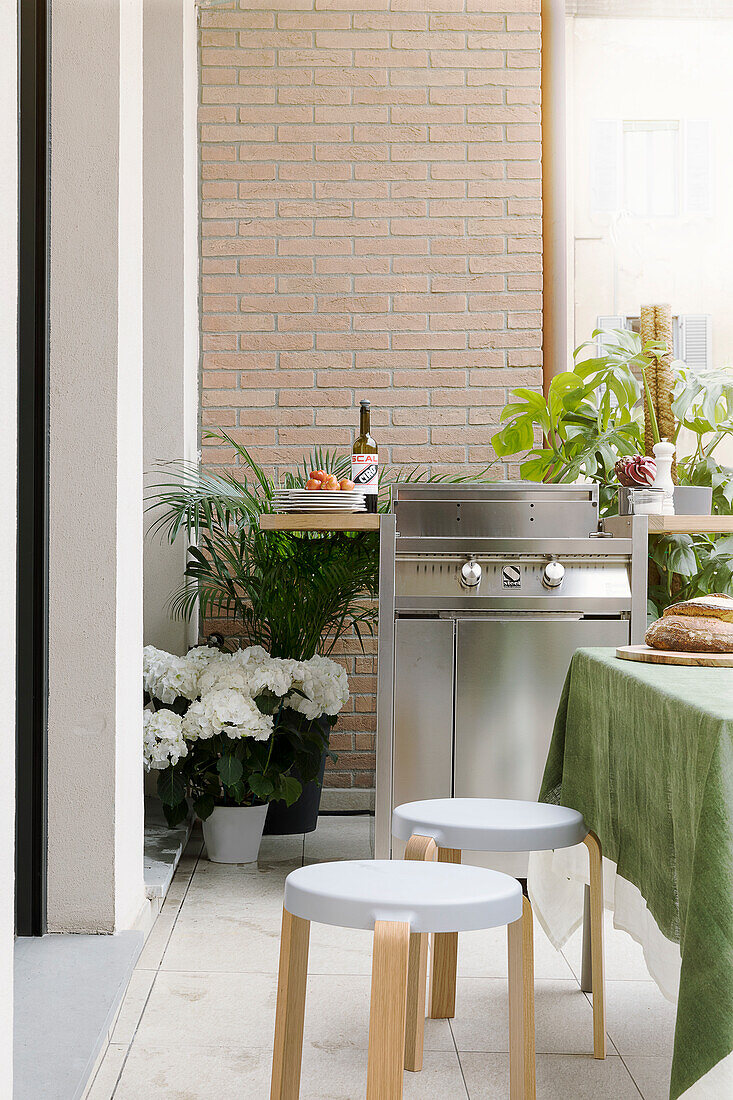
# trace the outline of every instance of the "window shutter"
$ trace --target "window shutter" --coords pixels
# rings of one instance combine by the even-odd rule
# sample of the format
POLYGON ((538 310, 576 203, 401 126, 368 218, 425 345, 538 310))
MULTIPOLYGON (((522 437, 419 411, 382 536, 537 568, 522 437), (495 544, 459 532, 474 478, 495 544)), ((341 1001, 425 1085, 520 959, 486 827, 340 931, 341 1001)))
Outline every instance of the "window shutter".
POLYGON ((688 120, 685 125, 684 181, 685 189, 685 212, 694 215, 706 215, 712 212, 711 137, 711 123, 707 120, 688 120))
POLYGON ((602 356, 605 354, 606 342, 604 338, 604 333, 609 333, 613 330, 622 330, 627 327, 624 315, 601 315, 597 317, 597 323, 596 328, 602 331, 600 335, 596 337, 597 351, 598 356, 602 356))
POLYGON ((621 125, 619 120, 594 120, 591 124, 590 147, 590 206, 593 213, 613 214, 620 208, 620 155, 621 125))
POLYGON ((711 366, 711 315, 682 315, 679 320, 680 334, 680 358, 689 366, 693 368, 706 368, 711 366))

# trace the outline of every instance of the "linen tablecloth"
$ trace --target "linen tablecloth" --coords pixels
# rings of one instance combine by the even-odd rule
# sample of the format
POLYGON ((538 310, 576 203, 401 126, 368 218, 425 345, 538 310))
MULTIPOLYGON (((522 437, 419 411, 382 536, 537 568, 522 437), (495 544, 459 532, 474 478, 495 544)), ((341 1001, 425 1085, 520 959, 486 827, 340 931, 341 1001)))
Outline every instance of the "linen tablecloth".
MULTIPOLYGON (((581 649, 574 654, 559 706, 539 799, 570 806, 582 812, 586 823, 600 838, 605 858, 614 863, 619 884, 638 900, 636 919, 655 923, 656 939, 663 945, 679 944, 681 958, 670 1097, 733 1097, 733 669, 642 664, 619 660, 612 649, 581 649)), ((530 891, 534 883, 539 917, 555 941, 573 929, 562 925, 561 907, 553 914, 545 881, 552 852, 530 865, 530 891)))

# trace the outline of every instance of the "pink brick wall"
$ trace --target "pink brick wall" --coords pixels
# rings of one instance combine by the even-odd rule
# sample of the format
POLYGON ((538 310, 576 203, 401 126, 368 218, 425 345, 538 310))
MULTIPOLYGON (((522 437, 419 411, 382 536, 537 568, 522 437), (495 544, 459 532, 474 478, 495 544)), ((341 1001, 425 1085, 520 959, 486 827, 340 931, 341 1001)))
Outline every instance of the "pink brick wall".
MULTIPOLYGON (((459 471, 492 461, 489 439, 511 386, 541 386, 540 25, 539 0, 245 0, 201 11, 202 425, 224 426, 270 467, 287 468, 313 444, 349 449, 360 396, 373 401, 373 427, 384 459, 459 471)), ((355 687, 354 712, 339 722, 340 773, 331 778, 336 785, 371 786, 373 764, 374 658, 345 657, 355 687)), ((233 463, 229 449, 205 445, 204 460, 212 466, 233 463)))

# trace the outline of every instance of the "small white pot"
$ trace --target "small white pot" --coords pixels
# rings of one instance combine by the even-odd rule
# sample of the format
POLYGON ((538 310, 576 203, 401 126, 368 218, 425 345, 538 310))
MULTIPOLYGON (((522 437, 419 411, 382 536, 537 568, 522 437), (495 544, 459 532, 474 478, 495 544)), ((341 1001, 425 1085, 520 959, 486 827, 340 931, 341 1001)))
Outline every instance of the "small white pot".
POLYGON ((208 859, 213 862, 234 864, 256 862, 263 832, 268 804, 254 806, 216 807, 212 813, 202 824, 208 859))

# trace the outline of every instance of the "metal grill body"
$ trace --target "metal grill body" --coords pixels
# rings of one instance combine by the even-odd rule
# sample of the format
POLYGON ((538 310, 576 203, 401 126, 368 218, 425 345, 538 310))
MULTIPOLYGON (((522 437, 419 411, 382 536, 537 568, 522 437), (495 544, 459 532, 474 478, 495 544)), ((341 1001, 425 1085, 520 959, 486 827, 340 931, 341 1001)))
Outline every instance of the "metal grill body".
MULTIPOLYGON (((394 806, 410 800, 453 797, 537 798, 557 705, 572 654, 580 646, 614 646, 643 640, 646 621, 647 517, 619 517, 599 523, 597 486, 503 483, 454 487, 432 484, 393 487, 391 511, 381 528, 377 757, 376 853, 384 858, 392 852, 391 815, 394 806)), ((465 857, 522 877, 526 874, 526 854, 465 857)))

